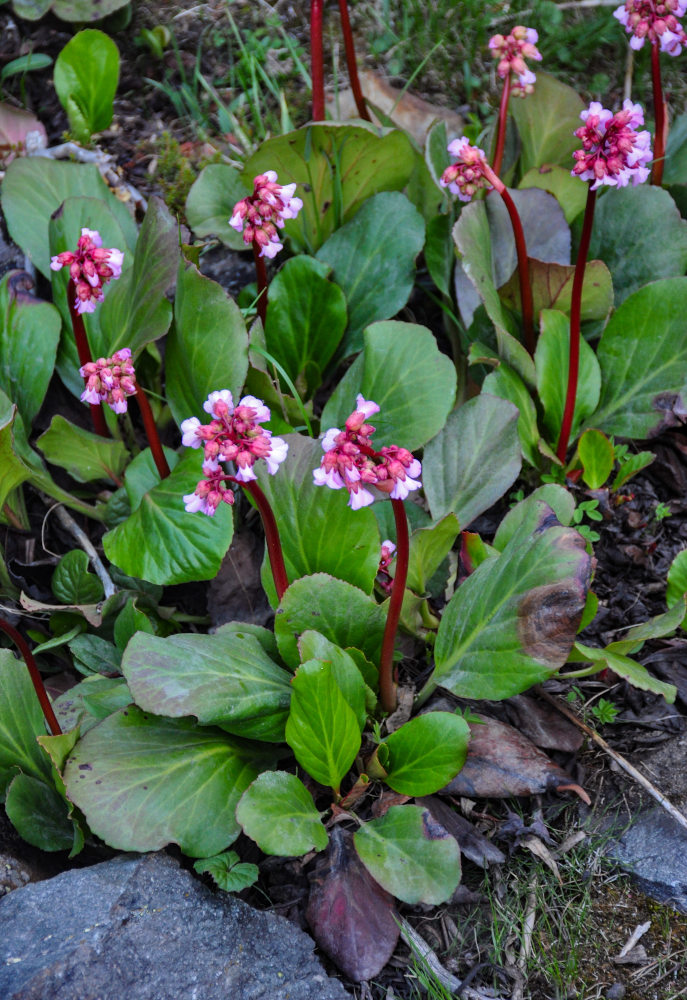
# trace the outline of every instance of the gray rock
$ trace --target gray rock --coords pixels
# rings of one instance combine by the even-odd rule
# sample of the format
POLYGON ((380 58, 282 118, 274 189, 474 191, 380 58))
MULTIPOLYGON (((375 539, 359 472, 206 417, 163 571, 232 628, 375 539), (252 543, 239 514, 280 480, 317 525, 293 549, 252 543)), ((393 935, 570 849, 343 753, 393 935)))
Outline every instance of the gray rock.
POLYGON ((255 910, 233 896, 215 894, 163 853, 147 855, 128 855, 88 868, 70 871, 45 881, 17 889, 0 900, 0 996, 5 1000, 170 1000, 345 1000, 350 996, 338 981, 327 976, 313 953, 314 943, 305 933, 279 916, 255 910))
POLYGON ((687 832, 662 809, 658 808, 641 813, 624 832, 620 838, 611 842, 607 850, 608 855, 633 876, 642 890, 660 902, 671 905, 677 910, 687 913, 687 832))

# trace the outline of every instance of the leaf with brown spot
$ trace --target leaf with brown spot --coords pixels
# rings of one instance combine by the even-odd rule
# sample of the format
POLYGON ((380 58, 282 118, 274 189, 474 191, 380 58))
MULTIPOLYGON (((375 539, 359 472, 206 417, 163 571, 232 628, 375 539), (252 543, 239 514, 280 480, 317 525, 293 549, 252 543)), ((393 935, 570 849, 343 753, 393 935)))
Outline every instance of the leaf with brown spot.
POLYGON ((498 700, 515 695, 542 681, 564 664, 574 641, 586 600, 591 564, 582 536, 572 528, 561 527, 548 504, 538 501, 531 516, 520 524, 499 557, 490 558, 479 566, 458 589, 444 611, 435 646, 436 667, 429 684, 442 686, 461 698, 498 700))
POLYGON ((460 773, 442 790, 442 794, 448 794, 481 798, 502 798, 540 794, 572 783, 572 779, 564 770, 554 763, 527 738, 509 725, 481 715, 479 723, 470 723, 471 736, 466 763, 460 773))
POLYGON ((342 971, 353 981, 361 982, 376 976, 388 961, 394 950, 400 933, 393 897, 375 882, 354 851, 351 834, 339 827, 331 829, 328 850, 318 865, 312 881, 306 916, 316 941, 342 971))

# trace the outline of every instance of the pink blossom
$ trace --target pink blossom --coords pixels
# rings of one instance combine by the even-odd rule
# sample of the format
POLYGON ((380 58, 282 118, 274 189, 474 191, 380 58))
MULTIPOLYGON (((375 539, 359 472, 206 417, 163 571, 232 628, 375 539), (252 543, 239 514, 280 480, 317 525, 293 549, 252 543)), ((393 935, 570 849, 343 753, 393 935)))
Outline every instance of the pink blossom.
POLYGON ((312 472, 315 485, 328 487, 335 490, 346 489, 349 494, 348 504, 354 511, 374 502, 375 496, 367 487, 372 486, 388 494, 393 499, 405 499, 411 491, 420 488, 421 463, 407 449, 392 445, 376 451, 371 444, 371 437, 376 429, 364 421, 381 409, 374 401, 366 401, 362 395, 358 395, 355 410, 346 421, 344 431, 332 427, 326 432, 321 442, 324 456, 319 467, 312 472))
POLYGON ((79 369, 79 374, 86 380, 85 389, 81 396, 81 400, 90 404, 107 403, 114 412, 120 414, 127 411, 127 397, 137 393, 135 369, 131 361, 132 353, 129 348, 122 348, 108 358, 100 358, 93 362, 88 362, 79 369))
POLYGON ((615 114, 594 101, 580 116, 585 124, 573 133, 582 141, 583 149, 574 151, 573 156, 576 162, 571 174, 592 182, 591 191, 602 185, 623 187, 631 183, 635 186, 646 180, 649 175, 648 165, 652 159, 651 138, 648 131, 635 131, 645 123, 641 106, 625 99, 622 111, 615 114))
POLYGON ((448 152, 457 160, 444 171, 440 180, 441 186, 446 187, 462 201, 469 202, 479 189, 490 190, 492 185, 485 175, 486 155, 482 149, 471 146, 467 138, 464 136, 459 139, 453 140, 448 146, 448 152))
POLYGON ((66 251, 52 257, 50 267, 54 272, 68 266, 70 279, 74 282, 76 293, 74 307, 79 314, 95 312, 96 305, 104 300, 104 285, 121 276, 124 253, 116 248, 102 249, 102 239, 99 232, 83 227, 78 241, 76 252, 66 251))
POLYGON ((522 26, 516 26, 511 33, 505 36, 501 34, 494 35, 489 41, 488 45, 494 59, 498 60, 497 71, 500 78, 505 79, 511 74, 515 77, 512 84, 514 96, 525 96, 533 92, 536 76, 528 67, 525 60, 530 59, 540 61, 542 57, 536 46, 538 39, 538 34, 536 30, 522 26))
POLYGON ((661 50, 672 56, 677 56, 687 44, 687 36, 679 20, 687 10, 687 3, 683 0, 627 0, 613 12, 613 16, 624 26, 627 33, 631 35, 630 47, 635 50, 641 49, 646 39, 652 44, 659 44, 661 50))
POLYGON ((230 227, 243 234, 244 243, 248 245, 255 244, 260 248, 259 256, 273 258, 284 248, 277 230, 283 228, 286 219, 295 219, 303 206, 302 200, 295 196, 296 184, 278 185, 276 171, 269 170, 255 178, 253 194, 243 199, 236 204, 229 222, 230 227))
POLYGON ((245 396, 235 405, 230 391, 226 389, 211 392, 203 405, 204 410, 214 419, 204 426, 197 417, 191 417, 181 422, 183 446, 195 448, 203 447, 203 476, 194 493, 184 497, 187 512, 201 511, 213 516, 220 502, 234 503, 234 493, 223 484, 227 479, 247 483, 257 479, 254 469, 255 461, 265 459, 269 475, 274 475, 287 456, 288 444, 281 438, 273 437, 271 431, 258 425, 270 420, 270 411, 263 401, 253 396, 245 396), (236 472, 228 475, 222 463, 232 462, 236 472))

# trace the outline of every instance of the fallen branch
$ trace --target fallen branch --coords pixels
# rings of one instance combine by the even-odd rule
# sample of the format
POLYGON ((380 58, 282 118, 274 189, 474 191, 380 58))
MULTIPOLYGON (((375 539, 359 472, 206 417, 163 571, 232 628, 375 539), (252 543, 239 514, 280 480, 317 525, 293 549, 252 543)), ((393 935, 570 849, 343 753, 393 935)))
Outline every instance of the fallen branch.
POLYGON ((588 736, 602 749, 630 776, 648 792, 651 796, 683 829, 687 830, 687 817, 676 808, 663 794, 658 788, 654 785, 624 757, 612 749, 598 733, 579 719, 575 715, 568 707, 539 687, 535 687, 536 693, 550 704, 588 736))

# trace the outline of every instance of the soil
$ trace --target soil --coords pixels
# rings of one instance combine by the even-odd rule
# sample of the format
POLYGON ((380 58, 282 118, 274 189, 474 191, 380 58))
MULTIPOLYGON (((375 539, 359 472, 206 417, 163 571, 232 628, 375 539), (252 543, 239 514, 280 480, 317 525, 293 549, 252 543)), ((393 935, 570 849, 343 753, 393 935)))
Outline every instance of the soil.
MULTIPOLYGON (((529 979, 520 996, 663 1000, 677 996, 687 974, 687 919, 645 897, 603 861, 604 834, 597 833, 559 860, 564 885, 544 922, 546 895, 537 897, 534 958, 521 963, 529 979), (633 929, 649 919, 652 925, 643 941, 649 960, 639 967, 612 963, 633 929), (571 923, 567 910, 584 907, 584 926, 571 923)), ((175 210, 182 210, 187 189, 204 162, 236 158, 236 136, 218 133, 211 111, 203 123, 178 118, 168 96, 145 79, 166 80, 178 91, 183 71, 191 72, 201 51, 200 67, 210 80, 220 78, 224 49, 210 44, 227 8, 222 0, 199 4, 188 0, 168 5, 164 19, 172 24, 177 47, 158 61, 138 41, 141 30, 162 22, 160 3, 137 3, 132 25, 113 33, 122 54, 122 71, 113 126, 98 139, 127 178, 147 197, 159 193, 175 210)), ((597 494, 605 521, 592 525, 599 533, 593 589, 600 601, 599 614, 582 638, 593 645, 605 645, 626 628, 665 611, 665 575, 676 553, 687 546, 687 433, 675 429, 656 440, 631 447, 655 452, 655 462, 627 486, 623 503, 597 494), (657 517, 658 504, 667 505, 669 516, 657 517)), ((459 900, 439 910, 405 907, 403 911, 451 972, 462 978, 481 963, 494 964, 480 971, 473 984, 491 985, 507 996, 517 987, 525 890, 535 880, 545 887, 547 867, 519 846, 519 837, 498 840, 506 821, 512 824, 512 802, 459 803, 478 827, 512 854, 506 864, 486 873, 468 860, 459 900)), ((611 746, 641 769, 683 809, 687 800, 684 771, 687 724, 687 640, 682 638, 649 642, 637 658, 662 679, 676 684, 679 694, 675 707, 610 675, 578 681, 574 708, 588 719, 591 707, 602 697, 619 709, 613 725, 594 724, 611 746)), ((255 538, 249 518, 246 531, 238 535, 219 579, 209 587, 173 588, 162 600, 196 615, 209 612, 214 622, 232 619, 264 621, 270 614, 260 595, 259 575, 246 587, 248 567, 256 567, 255 538)), ((4 529, 2 541, 15 583, 38 600, 49 599, 55 553, 73 545, 52 518, 44 528, 45 506, 29 496, 30 533, 4 529)), ((615 771, 601 752, 586 743, 579 755, 559 758, 591 795, 595 818, 620 809, 631 815, 644 801, 631 781, 615 771)), ((268 905, 305 927, 309 869, 299 861, 263 860, 259 890, 243 894, 256 906, 268 905)), ((54 18, 22 23, 4 6, 0 15, 0 66, 31 49, 56 56, 72 34, 68 26, 54 18)), ((45 856, 20 843, 2 814, 0 844, 8 891, 29 879, 45 878, 71 865, 64 856, 45 856)), ((543 821, 558 845, 573 831, 593 829, 587 809, 552 796, 520 801, 522 828, 543 821)), ((9 98, 22 101, 45 123, 50 145, 61 141, 69 123, 51 88, 48 73, 29 73, 9 98)), ((360 999, 417 996, 410 949, 401 943, 387 968, 369 987, 347 985, 360 999)), ((216 247, 202 257, 203 270, 235 294, 254 277, 249 257, 216 247)), ((306 20, 292 2, 272 4, 298 44, 307 45, 306 20)), ((57 382, 51 389, 50 414, 57 408, 77 422, 84 416, 57 382)), ((231 9, 241 29, 255 29, 261 18, 258 3, 233 3, 231 9)), ((414 315, 441 333, 438 309, 420 294, 411 305, 414 315)), ((505 511, 502 505, 479 520, 486 540, 505 511)), ((244 838, 236 847, 245 861, 260 859, 256 847, 244 838)), ((305 121, 308 107, 296 92, 293 105, 305 121)), ((572 685, 554 681, 548 687, 565 697, 572 685)), ((76 860, 79 865, 104 857, 99 849, 76 860)), ((438 99, 428 87, 420 96, 438 99)))

